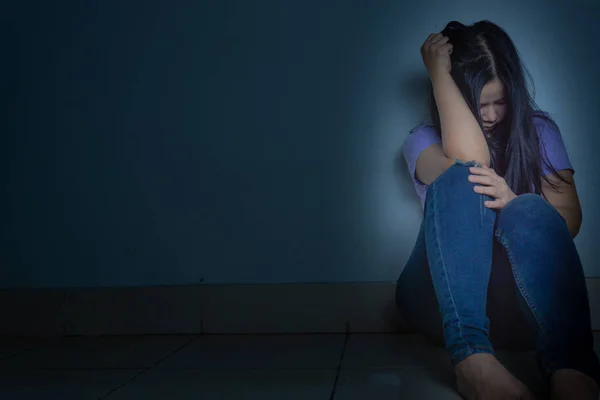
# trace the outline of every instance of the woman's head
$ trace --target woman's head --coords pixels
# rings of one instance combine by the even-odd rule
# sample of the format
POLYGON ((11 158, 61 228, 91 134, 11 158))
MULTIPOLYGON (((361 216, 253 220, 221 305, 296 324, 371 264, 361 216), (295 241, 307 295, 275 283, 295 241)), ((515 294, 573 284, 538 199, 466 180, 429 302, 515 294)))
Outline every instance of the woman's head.
POLYGON ((451 21, 441 33, 449 38, 449 42, 454 46, 451 55, 451 73, 468 104, 484 130, 489 131, 507 117, 508 105, 517 105, 523 96, 523 91, 527 92, 523 70, 517 51, 510 37, 498 26, 488 21, 481 21, 469 26, 465 26, 459 22, 451 21))
POLYGON ((479 102, 480 114, 484 131, 491 132, 499 124, 504 121, 508 108, 508 104, 506 99, 505 86, 499 78, 485 84, 482 89, 479 102))
MULTIPOLYGON (((451 74, 458 87, 485 134, 490 149, 491 165, 499 175, 503 176, 516 194, 529 192, 533 184, 535 192, 539 193, 541 189, 541 161, 539 151, 539 141, 533 118, 537 113, 537 107, 529 93, 525 77, 526 72, 514 43, 505 31, 491 21, 481 21, 468 26, 452 20, 441 33, 448 38, 453 47, 451 55, 451 74)), ((430 110, 433 122, 441 132, 441 123, 432 90, 430 110)))

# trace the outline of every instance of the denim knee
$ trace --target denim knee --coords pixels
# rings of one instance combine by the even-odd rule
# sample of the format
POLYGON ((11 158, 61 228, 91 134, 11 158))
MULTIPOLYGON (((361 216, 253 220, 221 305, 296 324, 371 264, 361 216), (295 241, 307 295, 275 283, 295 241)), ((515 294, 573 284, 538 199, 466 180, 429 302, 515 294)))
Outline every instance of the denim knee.
POLYGON ((457 189, 457 185, 464 185, 469 184, 471 187, 473 184, 469 182, 467 178, 470 174, 469 167, 479 166, 481 165, 474 161, 464 162, 457 160, 430 184, 430 188, 435 186, 436 189, 447 188, 452 188, 457 189))
POLYGON ((458 208, 466 208, 470 210, 476 210, 482 217, 486 214, 495 215, 491 210, 488 214, 484 205, 484 200, 493 200, 490 196, 476 193, 473 189, 476 184, 468 180, 469 175, 471 175, 470 168, 483 166, 476 161, 463 161, 456 159, 454 163, 438 176, 429 186, 426 193, 425 204, 425 216, 428 216, 434 202, 437 202, 437 207, 432 208, 438 211, 443 211, 448 205, 452 208, 458 205, 458 208), (434 201, 437 197, 438 201, 434 201))
POLYGON ((498 218, 499 224, 504 232, 507 233, 512 229, 524 230, 528 232, 541 232, 548 233, 548 230, 558 229, 559 231, 568 230, 566 222, 557 210, 540 195, 531 193, 520 195, 508 203, 508 205, 502 209, 498 218))

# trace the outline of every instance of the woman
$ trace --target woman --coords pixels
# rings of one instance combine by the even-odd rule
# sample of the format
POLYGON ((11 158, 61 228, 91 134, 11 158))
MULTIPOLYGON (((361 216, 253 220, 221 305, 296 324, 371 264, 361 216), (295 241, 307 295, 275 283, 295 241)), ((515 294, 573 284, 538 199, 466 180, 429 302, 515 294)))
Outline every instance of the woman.
POLYGON ((600 365, 594 352, 588 298, 583 270, 573 240, 581 224, 581 210, 573 178, 574 173, 557 126, 548 115, 539 111, 527 90, 524 70, 513 42, 503 30, 489 21, 482 21, 469 26, 451 21, 440 34, 431 34, 420 49, 432 86, 432 125, 421 125, 411 131, 403 146, 404 155, 424 210, 424 218, 414 250, 398 281, 397 300, 399 311, 408 324, 444 345, 453 363, 459 391, 466 399, 533 398, 529 389, 506 370, 494 356, 494 349, 507 348, 535 351, 540 368, 555 399, 597 399, 600 382, 600 365))

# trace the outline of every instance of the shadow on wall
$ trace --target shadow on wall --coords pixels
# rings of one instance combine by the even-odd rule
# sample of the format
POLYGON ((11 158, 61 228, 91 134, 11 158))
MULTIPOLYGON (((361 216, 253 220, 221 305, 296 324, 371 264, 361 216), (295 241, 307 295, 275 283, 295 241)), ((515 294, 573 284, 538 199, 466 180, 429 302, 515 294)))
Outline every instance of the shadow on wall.
MULTIPOLYGON (((399 80, 398 90, 397 93, 399 102, 405 115, 419 116, 421 118, 408 121, 404 134, 404 139, 408 135, 410 130, 419 123, 426 122, 429 117, 429 103, 430 81, 426 74, 420 73, 414 73, 408 76, 402 76, 399 80)), ((401 191, 405 191, 408 187, 411 192, 411 196, 403 196, 413 198, 421 209, 420 199, 414 191, 412 178, 409 173, 407 165, 403 155, 402 146, 396 152, 393 162, 394 176, 397 184, 401 191)))
POLYGON ((426 72, 421 71, 415 72, 401 76, 398 81, 397 100, 402 108, 403 113, 407 111, 407 115, 420 116, 419 120, 409 121, 414 125, 428 119, 429 115, 429 94, 431 89, 429 77, 426 72))

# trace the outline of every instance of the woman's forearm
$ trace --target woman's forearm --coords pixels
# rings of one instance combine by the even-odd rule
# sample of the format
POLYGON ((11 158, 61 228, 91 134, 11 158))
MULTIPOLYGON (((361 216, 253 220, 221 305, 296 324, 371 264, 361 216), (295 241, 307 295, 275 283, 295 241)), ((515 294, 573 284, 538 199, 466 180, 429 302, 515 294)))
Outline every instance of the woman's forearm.
POLYGON ((435 99, 440 117, 443 150, 449 158, 464 161, 476 161, 489 167, 490 157, 488 146, 482 131, 474 115, 473 115, 450 73, 442 72, 431 77, 435 99))

